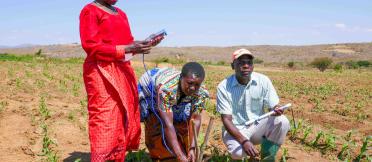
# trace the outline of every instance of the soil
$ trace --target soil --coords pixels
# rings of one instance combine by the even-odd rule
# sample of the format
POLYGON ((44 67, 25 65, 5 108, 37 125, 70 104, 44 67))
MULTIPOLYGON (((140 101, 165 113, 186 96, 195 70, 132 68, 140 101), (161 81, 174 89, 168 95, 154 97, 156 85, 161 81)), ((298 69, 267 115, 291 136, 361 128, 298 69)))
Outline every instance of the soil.
MULTIPOLYGON (((45 102, 46 106, 50 111, 50 116, 44 120, 48 127, 48 135, 55 143, 51 148, 56 151, 60 161, 73 161, 77 159, 84 161, 89 161, 89 154, 90 148, 88 134, 86 104, 85 98, 86 94, 82 82, 81 65, 59 64, 41 64, 10 62, 0 62, 0 95, 0 161, 40 161, 46 157, 41 156, 44 132, 41 126, 43 119, 39 111, 40 108, 41 96, 45 96, 45 102), (77 91, 73 91, 75 84, 79 82, 77 91)), ((331 130, 336 134, 340 136, 344 136, 348 130, 352 129, 357 132, 354 136, 359 148, 363 138, 368 135, 372 135, 371 118, 371 109, 368 109, 372 103, 365 105, 364 111, 367 115, 366 119, 362 121, 355 120, 354 116, 342 116, 331 112, 333 111, 316 112, 312 111, 314 106, 313 103, 309 103, 306 97, 294 100, 283 95, 282 100, 283 103, 291 102, 298 108, 301 103, 306 103, 301 106, 302 109, 295 109, 294 113, 296 121, 301 117, 313 125, 315 130, 323 129, 331 130)), ((297 139, 292 141, 287 139, 282 147, 288 149, 289 161, 315 161, 319 162, 324 161, 337 161, 337 152, 332 152, 324 155, 318 150, 305 146, 297 139)), ((216 116, 212 134, 205 154, 210 155, 212 148, 216 148, 221 153, 226 153, 226 148, 222 142, 221 137, 221 130, 222 124, 219 117, 216 116)), ((204 113, 203 116, 202 132, 205 132, 211 114, 204 113)), ((209 83, 215 85, 225 76, 215 75, 219 78, 212 78, 209 83)), ((211 65, 210 69, 227 71, 231 70, 228 66, 224 67, 220 66, 212 67, 211 65)), ((355 82, 359 84, 364 81, 351 80, 345 79, 345 85, 350 86, 355 82)), ((369 94, 371 93, 371 79, 363 85, 369 94)), ((276 70, 266 70, 272 73, 274 80, 281 79, 282 76, 276 76, 273 74, 279 72, 276 70)), ((140 149, 145 149, 144 140, 141 141, 140 149)), ((141 63, 134 63, 133 66, 138 67, 142 67, 141 63)), ((335 99, 330 99, 327 103, 336 103, 335 99)), ((210 91, 213 95, 215 92, 214 88, 210 87, 210 91)), ((290 112, 287 112, 287 118, 292 119, 290 112)), ((282 152, 281 150, 276 158, 280 159, 282 152)), ((338 150, 342 145, 342 143, 337 143, 338 150)), ((307 80, 299 77, 299 82, 307 80)), ((311 134, 309 138, 314 138, 315 134, 311 134)), ((340 96, 342 94, 336 94, 336 98, 340 96)), ((144 139, 144 132, 140 138, 144 139)), ((352 111, 351 114, 353 115, 357 112, 352 111)))

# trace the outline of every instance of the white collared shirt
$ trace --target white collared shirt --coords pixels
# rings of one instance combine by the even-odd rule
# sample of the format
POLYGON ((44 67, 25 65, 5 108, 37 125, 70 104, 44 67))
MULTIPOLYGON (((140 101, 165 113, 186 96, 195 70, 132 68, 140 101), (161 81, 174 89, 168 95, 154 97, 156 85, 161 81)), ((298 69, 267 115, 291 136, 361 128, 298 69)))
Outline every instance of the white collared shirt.
POLYGON ((274 87, 273 86, 271 81, 268 77, 260 73, 252 72, 251 79, 247 85, 241 85, 236 79, 235 75, 231 75, 231 76, 225 79, 218 85, 217 90, 217 111, 221 114, 225 114, 232 115, 233 124, 238 125, 243 125, 247 121, 251 119, 255 119, 264 113, 264 106, 272 108, 279 103, 279 98, 274 87))

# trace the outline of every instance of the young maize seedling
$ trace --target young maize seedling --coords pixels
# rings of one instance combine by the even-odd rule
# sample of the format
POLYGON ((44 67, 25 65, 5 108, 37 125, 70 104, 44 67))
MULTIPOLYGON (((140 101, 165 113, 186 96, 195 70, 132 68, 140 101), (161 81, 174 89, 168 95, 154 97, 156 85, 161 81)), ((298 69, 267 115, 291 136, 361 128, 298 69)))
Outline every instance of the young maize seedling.
POLYGON ((302 125, 303 121, 302 119, 299 119, 297 125, 293 122, 293 128, 291 130, 291 137, 294 138, 296 137, 296 135, 299 131, 300 130, 302 129, 302 125))
POLYGON ((353 130, 349 130, 344 138, 345 140, 349 142, 350 140, 351 142, 351 138, 353 131, 353 130))
POLYGON ((318 132, 318 133, 316 137, 310 144, 311 146, 316 147, 318 145, 319 139, 323 136, 323 132, 322 131, 318 132))
POLYGON ((288 155, 288 149, 287 148, 283 148, 283 151, 282 156, 280 160, 282 162, 286 162, 288 155))
POLYGON ((368 144, 372 141, 372 136, 370 136, 366 137, 363 141, 362 148, 361 146, 360 152, 356 158, 357 161, 361 161, 363 157, 366 157, 367 161, 368 161, 372 160, 367 153, 368 147, 372 147, 368 144))
POLYGON ((349 145, 348 143, 344 143, 341 150, 338 154, 337 156, 339 160, 344 160, 346 161, 350 159, 350 150, 349 145))
POLYGON ((309 127, 306 127, 304 131, 304 135, 302 139, 302 142, 305 143, 308 136, 311 132, 312 131, 312 127, 311 126, 307 126, 309 127))
POLYGON ((45 102, 45 98, 43 97, 41 97, 39 107, 39 111, 43 118, 45 120, 51 117, 51 115, 49 109, 48 109, 46 104, 45 102))
POLYGON ((336 148, 336 142, 335 144, 336 137, 334 135, 330 134, 327 133, 325 136, 325 140, 326 148, 330 149, 332 150, 336 148))

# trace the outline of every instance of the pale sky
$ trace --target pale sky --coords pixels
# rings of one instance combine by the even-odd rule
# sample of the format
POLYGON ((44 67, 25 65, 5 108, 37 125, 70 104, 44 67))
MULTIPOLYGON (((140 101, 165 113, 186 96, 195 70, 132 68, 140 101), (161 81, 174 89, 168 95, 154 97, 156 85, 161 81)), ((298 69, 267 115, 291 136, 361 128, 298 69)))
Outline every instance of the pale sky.
MULTIPOLYGON (((121 0, 115 5, 127 13, 133 35, 138 41, 145 38, 150 34, 165 28, 169 35, 160 46, 220 46, 243 45, 303 45, 333 43, 372 42, 372 0, 307 0, 265 0, 261 1, 239 0, 192 0, 182 1, 160 0, 121 0)), ((93 1, 87 0, 48 0, 29 0, 7 1, 3 0, 0 7, 0 46, 15 46, 23 44, 37 44, 44 45, 51 44, 80 43, 79 34, 79 14, 84 5, 93 1)))

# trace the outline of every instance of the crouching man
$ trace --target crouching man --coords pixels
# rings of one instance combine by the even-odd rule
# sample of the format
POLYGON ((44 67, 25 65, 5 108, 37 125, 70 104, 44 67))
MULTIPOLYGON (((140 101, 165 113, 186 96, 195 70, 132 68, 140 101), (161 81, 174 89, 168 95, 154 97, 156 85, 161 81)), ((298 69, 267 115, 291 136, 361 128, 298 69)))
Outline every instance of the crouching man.
POLYGON ((231 65, 233 70, 235 70, 235 74, 230 76, 224 80, 218 85, 217 94, 217 110, 221 115, 221 117, 224 127, 222 134, 224 142, 233 159, 237 160, 247 156, 256 157, 260 155, 261 157, 261 161, 275 161, 276 154, 284 139, 290 127, 288 119, 283 115, 283 111, 279 110, 279 98, 274 88, 270 79, 266 76, 259 73, 253 72, 254 67, 253 62, 254 57, 251 52, 245 49, 238 49, 232 55, 233 61, 231 65), (252 119, 255 119, 264 114, 264 107, 268 107, 271 110, 275 111, 274 115, 262 120, 258 123, 249 126, 245 126, 244 123, 252 119), (261 153, 258 152, 254 145, 257 145, 261 143, 261 153))

